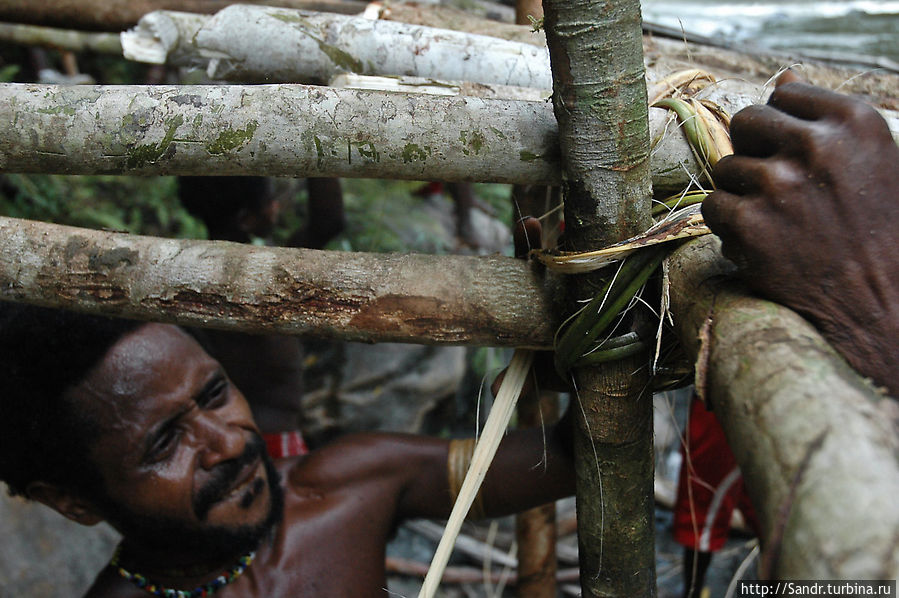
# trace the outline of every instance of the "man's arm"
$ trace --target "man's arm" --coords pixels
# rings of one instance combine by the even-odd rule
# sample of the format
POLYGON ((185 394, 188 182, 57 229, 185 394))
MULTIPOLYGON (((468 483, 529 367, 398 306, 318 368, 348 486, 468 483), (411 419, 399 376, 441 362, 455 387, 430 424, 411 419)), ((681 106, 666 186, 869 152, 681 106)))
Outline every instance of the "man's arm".
POLYGON ((720 161, 712 174, 718 189, 704 202, 703 215, 713 231, 722 239, 724 254, 738 265, 742 279, 757 293, 797 311, 811 321, 855 369, 899 398, 899 175, 899 150, 883 118, 871 107, 849 97, 802 83, 789 71, 782 76, 767 105, 749 107, 736 115, 730 125, 735 154, 720 161))
MULTIPOLYGON (((353 488, 365 495, 369 507, 377 504, 389 518, 400 520, 420 517, 446 519, 454 505, 450 490, 448 459, 450 442, 446 440, 405 434, 366 433, 346 436, 311 454, 300 466, 301 478, 293 480, 303 486, 326 488, 353 488)), ((484 481, 482 493, 485 516, 496 517, 524 510, 574 494, 574 469, 568 436, 562 431, 571 428, 564 419, 558 425, 540 429, 516 430, 505 435, 484 481)))
MULTIPOLYGON (((481 491, 483 514, 489 517, 498 517, 526 510, 573 494, 575 489, 574 465, 568 436, 565 431, 571 428, 566 419, 553 426, 508 432, 503 439, 485 478, 481 491)), ((439 456, 418 469, 416 474, 408 476, 398 509, 401 518, 421 517, 447 519, 453 505, 449 481, 448 452, 449 444, 445 441, 438 441, 441 446, 439 456)), ((405 459, 407 468, 412 461, 405 459)))

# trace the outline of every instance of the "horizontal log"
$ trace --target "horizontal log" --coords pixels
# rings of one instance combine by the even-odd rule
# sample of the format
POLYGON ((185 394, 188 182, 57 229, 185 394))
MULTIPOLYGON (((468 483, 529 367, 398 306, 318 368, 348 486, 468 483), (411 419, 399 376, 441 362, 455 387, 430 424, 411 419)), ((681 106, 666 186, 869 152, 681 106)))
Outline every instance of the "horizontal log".
POLYGON ((543 348, 551 346, 555 325, 558 280, 524 261, 500 256, 481 257, 359 253, 259 247, 218 241, 173 240, 83 229, 0 217, 0 299, 127 317, 247 332, 274 332, 368 342, 398 342, 543 348))
POLYGON ((191 66, 204 65, 210 78, 220 80, 277 83, 324 83, 338 74, 349 72, 364 75, 411 75, 430 78, 551 89, 552 85, 547 48, 487 36, 391 21, 261 6, 233 5, 208 18, 177 12, 160 11, 146 15, 134 30, 122 34, 122 44, 126 58, 151 62, 191 66))
POLYGON ((90 33, 79 31, 31 25, 0 23, 0 41, 25 45, 38 45, 76 52, 90 51, 98 53, 118 55, 122 55, 122 48, 119 35, 110 33, 90 33))
MULTIPOLYGON (((316 176, 486 182, 551 185, 560 183, 557 127, 551 104, 541 102, 344 89, 300 85, 208 86, 56 86, 25 84, 0 84, 0 171, 75 174, 316 176)), ((699 177, 700 168, 670 113, 658 108, 650 108, 650 130, 653 146, 650 158, 654 190, 658 196, 678 192, 699 177)), ((732 113, 762 96, 758 86, 728 80, 705 89, 702 94, 732 113)), ((894 134, 899 136, 899 119, 894 112, 883 111, 894 134)))
MULTIPOLYGON (((299 85, 211 86, 95 86, 62 87, 27 84, 0 84, 0 167, 3 171, 72 174, 317 176, 484 182, 547 185, 560 183, 557 125, 550 103, 541 102, 344 89, 299 85)), ((650 108, 650 127, 654 146, 650 160, 656 194, 666 194, 683 190, 700 170, 682 134, 666 110, 650 108)), ((709 95, 731 109, 737 109, 757 98, 757 88, 736 82, 708 89, 709 95)))
POLYGON ((520 102, 463 97, 441 97, 296 85, 231 86, 90 86, 62 87, 25 84, 0 84, 0 169, 10 172, 42 172, 68 174, 221 175, 318 176, 545 184, 559 182, 556 126, 551 106, 541 102, 520 102))
MULTIPOLYGON (((145 14, 158 10, 174 10, 205 14, 212 14, 239 0, 46 0, 35 1, 13 0, 0 0, 0 21, 104 31, 120 31, 136 24, 145 14)), ((363 11, 367 3, 356 0, 263 0, 240 0, 242 4, 264 3, 268 5, 350 14, 357 14, 363 11)))
POLYGON ((786 308, 750 297, 720 276, 731 268, 720 256, 718 238, 711 236, 692 242, 675 252, 670 262, 671 306, 681 341, 692 355, 699 355, 700 386, 724 428, 762 526, 763 561, 772 563, 771 575, 779 579, 895 579, 899 574, 899 551, 895 550, 899 531, 899 509, 895 508, 899 489, 899 402, 881 395, 859 377, 805 320, 786 308))

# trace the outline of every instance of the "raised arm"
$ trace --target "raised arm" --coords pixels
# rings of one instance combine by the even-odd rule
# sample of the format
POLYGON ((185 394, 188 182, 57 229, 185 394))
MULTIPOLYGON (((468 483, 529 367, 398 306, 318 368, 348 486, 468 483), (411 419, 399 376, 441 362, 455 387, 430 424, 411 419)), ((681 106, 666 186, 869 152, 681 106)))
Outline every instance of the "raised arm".
POLYGON ((803 83, 789 71, 782 76, 767 105, 746 108, 734 117, 731 128, 735 154, 720 161, 713 172, 718 188, 705 202, 702 210, 709 227, 722 239, 724 254, 738 265, 740 275, 751 289, 794 310, 810 320, 859 373, 886 387, 891 395, 899 397, 899 209, 899 151, 883 118, 873 108, 852 98, 803 83))

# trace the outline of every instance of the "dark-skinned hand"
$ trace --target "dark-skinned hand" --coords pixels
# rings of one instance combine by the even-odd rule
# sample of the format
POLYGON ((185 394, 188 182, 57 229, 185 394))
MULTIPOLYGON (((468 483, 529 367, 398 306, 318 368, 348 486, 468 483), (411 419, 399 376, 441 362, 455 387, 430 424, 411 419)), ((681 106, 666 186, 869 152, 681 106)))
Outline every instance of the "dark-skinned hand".
POLYGON ((891 395, 899 397, 899 172, 899 150, 883 118, 870 106, 847 96, 808 85, 789 70, 781 76, 768 104, 745 108, 732 119, 731 132, 735 154, 719 161, 712 174, 718 189, 704 201, 703 214, 712 231, 722 239, 724 254, 738 265, 740 276, 755 293, 793 309, 808 319, 859 373, 886 387, 891 395))

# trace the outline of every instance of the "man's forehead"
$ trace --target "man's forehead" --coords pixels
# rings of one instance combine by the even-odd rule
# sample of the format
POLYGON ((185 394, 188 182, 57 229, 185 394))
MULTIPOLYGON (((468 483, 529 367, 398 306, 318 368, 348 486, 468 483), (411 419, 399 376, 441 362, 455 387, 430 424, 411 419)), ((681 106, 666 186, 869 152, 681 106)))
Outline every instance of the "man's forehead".
POLYGON ((85 381, 87 386, 95 393, 109 393, 115 396, 132 396, 146 392, 162 384, 171 384, 173 375, 183 372, 192 365, 214 367, 214 362, 192 337, 176 326, 166 324, 150 323, 140 327, 126 335, 111 348, 85 381))
POLYGON ((197 388, 214 371, 219 371, 219 366, 199 345, 192 337, 176 326, 152 323, 144 325, 120 339, 82 383, 72 389, 73 396, 85 414, 100 426, 100 436, 112 440, 115 452, 128 453, 131 446, 138 446, 142 438, 157 420, 168 417, 190 401, 197 388))

